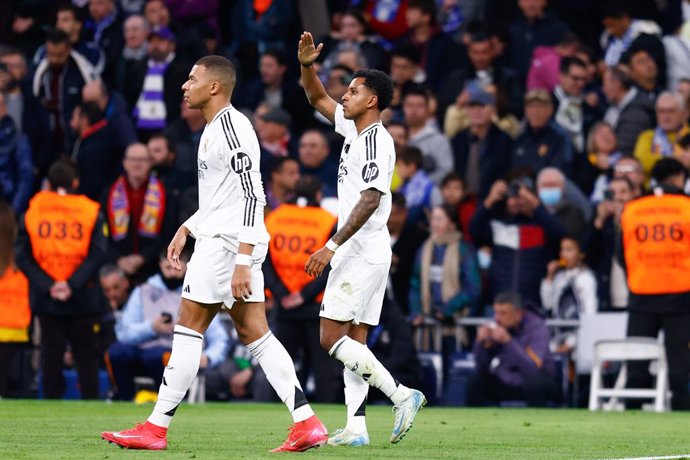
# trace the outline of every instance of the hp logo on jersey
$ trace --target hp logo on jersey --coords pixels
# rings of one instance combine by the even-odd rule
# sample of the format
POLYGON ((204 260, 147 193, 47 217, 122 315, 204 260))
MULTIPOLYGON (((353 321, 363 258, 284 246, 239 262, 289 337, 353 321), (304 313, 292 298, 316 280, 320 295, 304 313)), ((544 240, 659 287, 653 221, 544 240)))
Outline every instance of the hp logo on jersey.
POLYGON ((239 174, 246 172, 250 170, 252 166, 252 162, 249 156, 242 152, 238 152, 231 160, 231 166, 234 171, 239 174))
POLYGON ((379 174, 379 169, 375 162, 369 162, 362 170, 362 178, 365 183, 369 183, 377 178, 379 174))

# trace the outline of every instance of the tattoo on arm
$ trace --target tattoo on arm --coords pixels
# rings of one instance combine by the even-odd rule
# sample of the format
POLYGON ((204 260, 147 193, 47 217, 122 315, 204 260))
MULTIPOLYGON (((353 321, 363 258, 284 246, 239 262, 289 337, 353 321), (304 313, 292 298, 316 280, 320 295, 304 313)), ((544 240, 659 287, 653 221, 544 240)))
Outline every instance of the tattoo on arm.
POLYGON ((368 189, 362 192, 359 200, 353 209, 345 224, 332 238, 336 244, 341 245, 351 238, 365 223, 378 207, 382 193, 374 189, 368 189))

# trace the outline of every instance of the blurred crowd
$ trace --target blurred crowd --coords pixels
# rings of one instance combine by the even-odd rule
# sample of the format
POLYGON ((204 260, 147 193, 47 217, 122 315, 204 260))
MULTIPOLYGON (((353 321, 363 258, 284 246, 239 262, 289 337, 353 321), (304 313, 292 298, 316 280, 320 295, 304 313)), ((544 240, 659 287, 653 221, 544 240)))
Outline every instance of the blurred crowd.
MULTIPOLYGON (((394 254, 381 327, 372 331, 369 344, 394 374, 419 378, 411 333, 431 321, 442 324, 444 357, 490 337, 493 330, 457 331, 456 320, 468 316, 501 318, 493 299, 543 318, 577 319, 580 315, 627 310, 629 295, 625 273, 617 255, 616 235, 624 205, 658 183, 652 172, 660 159, 674 159, 684 174, 690 165, 690 0, 558 0, 86 0, 6 0, 0 6, 0 193, 4 202, 0 224, 0 357, 0 395, 33 395, 21 380, 40 381, 44 397, 61 397, 65 391, 64 368, 76 368, 83 397, 99 397, 97 370, 106 368, 121 400, 134 398, 136 376, 150 377, 156 387, 167 359, 183 275, 171 269, 163 254, 174 231, 197 208, 197 148, 206 123, 201 113, 185 106, 180 88, 197 58, 209 54, 223 54, 236 64, 238 80, 231 103, 252 119, 261 147, 261 168, 269 213, 285 205, 316 206, 332 213, 336 210, 338 166, 342 140, 309 104, 300 85, 296 46, 301 30, 310 30, 324 47, 315 65, 330 97, 340 101, 357 69, 374 67, 389 73, 396 87, 392 106, 383 113, 383 122, 395 141, 397 157, 390 229, 394 254), (37 359, 23 352, 40 348, 37 359)), ((269 257, 267 283, 272 321, 285 325, 309 322, 302 347, 293 346, 305 381, 318 368, 316 400, 340 400, 338 367, 330 368, 318 350, 318 286, 287 282, 269 257)), ((222 398, 272 398, 250 356, 225 322, 217 320, 208 331, 202 364, 214 393, 222 398)), ((576 345, 572 332, 548 336, 543 353, 571 353, 576 345)), ((281 239, 272 250, 290 249, 291 239, 281 239)))

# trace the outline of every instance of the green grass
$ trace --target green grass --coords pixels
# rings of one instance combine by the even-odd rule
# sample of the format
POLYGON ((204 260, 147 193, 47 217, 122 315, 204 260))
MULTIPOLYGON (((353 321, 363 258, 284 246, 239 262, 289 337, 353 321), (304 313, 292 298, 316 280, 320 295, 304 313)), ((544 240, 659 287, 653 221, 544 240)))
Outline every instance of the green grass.
MULTIPOLYGON (((372 445, 364 448, 340 448, 326 447, 303 454, 304 458, 412 458, 420 460, 440 458, 475 459, 591 459, 673 455, 690 453, 690 414, 678 413, 655 414, 631 411, 622 413, 592 413, 582 410, 558 410, 427 408, 421 412, 408 436, 398 446, 387 443, 393 421, 389 406, 369 406, 368 423, 372 445)), ((180 406, 169 434, 169 446, 166 452, 126 451, 102 441, 99 436, 101 431, 125 429, 147 417, 152 407, 123 403, 1 400, 0 405, 0 458, 91 459, 167 458, 182 459, 241 459, 274 458, 290 454, 267 454, 268 450, 278 445, 285 439, 290 418, 284 407, 276 404, 251 404, 215 403, 180 406)), ((340 427, 345 417, 345 407, 330 405, 316 405, 317 412, 330 430, 340 427)))

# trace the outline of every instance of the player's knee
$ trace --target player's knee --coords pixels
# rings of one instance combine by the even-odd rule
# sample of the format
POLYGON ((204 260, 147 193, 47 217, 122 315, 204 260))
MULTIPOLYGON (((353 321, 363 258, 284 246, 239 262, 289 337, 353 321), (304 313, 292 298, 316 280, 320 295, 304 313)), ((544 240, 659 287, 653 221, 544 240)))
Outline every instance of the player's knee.
POLYGON ((328 334, 322 333, 320 337, 320 344, 323 349, 328 352, 332 349, 335 344, 341 337, 333 334, 328 334))

